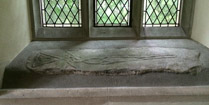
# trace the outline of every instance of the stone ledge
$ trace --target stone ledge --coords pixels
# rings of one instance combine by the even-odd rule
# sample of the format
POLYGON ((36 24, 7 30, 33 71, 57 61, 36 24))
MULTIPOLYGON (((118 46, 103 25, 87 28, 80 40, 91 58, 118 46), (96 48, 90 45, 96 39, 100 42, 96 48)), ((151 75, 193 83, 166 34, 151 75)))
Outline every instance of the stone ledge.
POLYGON ((209 86, 190 86, 186 87, 113 87, 93 88, 71 88, 61 89, 63 88, 57 89, 14 89, 8 90, 4 89, 0 90, 0 99, 16 99, 39 98, 79 98, 98 97, 131 97, 150 96, 209 96, 209 86))

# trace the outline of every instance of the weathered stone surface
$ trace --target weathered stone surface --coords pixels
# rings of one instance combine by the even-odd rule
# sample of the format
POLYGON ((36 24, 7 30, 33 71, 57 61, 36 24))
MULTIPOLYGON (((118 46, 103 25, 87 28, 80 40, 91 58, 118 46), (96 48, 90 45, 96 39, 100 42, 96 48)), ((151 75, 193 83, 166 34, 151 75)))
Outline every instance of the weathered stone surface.
POLYGON ((199 60, 200 53, 198 51, 185 49, 175 48, 145 47, 140 48, 132 48, 110 49, 90 49, 70 50, 64 49, 42 50, 33 52, 27 61, 26 65, 28 69, 34 72, 42 74, 90 74, 111 75, 116 75, 141 74, 151 72, 163 72, 186 73, 196 73, 201 71, 201 64, 199 60))
POLYGON ((209 49, 202 45, 194 41, 187 39, 177 39, 163 40, 157 39, 159 40, 118 40, 84 41, 34 41, 29 44, 6 68, 4 73, 3 88, 6 89, 21 89, 28 88, 32 89, 37 88, 76 88, 97 87, 160 87, 164 86, 168 87, 175 86, 202 86, 209 85, 209 49), (104 49, 108 48, 112 49, 121 48, 140 48, 143 47, 156 48, 156 47, 165 48, 173 48, 188 49, 193 50, 200 52, 200 61, 202 65, 202 71, 196 75, 191 75, 187 73, 179 73, 157 72, 152 72, 142 75, 82 75, 76 74, 68 75, 67 73, 62 75, 43 75, 35 72, 31 72, 32 70, 27 69, 25 64, 28 60, 28 57, 32 55, 33 53, 36 54, 40 51, 46 50, 59 49, 69 49, 73 50, 78 49, 104 49), (37 53, 33 52, 37 50, 37 53))

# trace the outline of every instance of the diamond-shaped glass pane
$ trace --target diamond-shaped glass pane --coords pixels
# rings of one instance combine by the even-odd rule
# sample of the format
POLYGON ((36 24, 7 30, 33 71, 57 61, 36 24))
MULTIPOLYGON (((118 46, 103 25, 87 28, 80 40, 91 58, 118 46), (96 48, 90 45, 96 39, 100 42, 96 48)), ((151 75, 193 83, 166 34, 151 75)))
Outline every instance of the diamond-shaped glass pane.
POLYGON ((144 7, 143 26, 146 27, 177 27, 179 26, 179 22, 181 7, 180 9, 182 0, 144 0, 144 7))
POLYGON ((95 26, 130 26, 130 10, 131 0, 95 0, 95 26))
POLYGON ((42 23, 44 27, 81 27, 81 0, 40 0, 41 6, 42 19, 42 23))

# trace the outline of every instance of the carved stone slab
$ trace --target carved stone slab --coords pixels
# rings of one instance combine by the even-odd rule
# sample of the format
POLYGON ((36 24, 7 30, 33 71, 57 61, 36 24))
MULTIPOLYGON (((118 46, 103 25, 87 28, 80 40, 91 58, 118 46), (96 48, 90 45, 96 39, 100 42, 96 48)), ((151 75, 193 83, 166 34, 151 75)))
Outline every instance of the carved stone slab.
POLYGON ((28 59, 26 66, 30 70, 37 73, 44 74, 83 74, 87 75, 88 74, 111 75, 120 75, 141 74, 151 72, 162 72, 185 73, 196 73, 201 71, 201 65, 199 59, 200 54, 198 51, 185 49, 173 48, 169 48, 145 47, 143 48, 133 48, 111 49, 83 49, 73 50, 61 49, 43 50, 34 52, 28 59))

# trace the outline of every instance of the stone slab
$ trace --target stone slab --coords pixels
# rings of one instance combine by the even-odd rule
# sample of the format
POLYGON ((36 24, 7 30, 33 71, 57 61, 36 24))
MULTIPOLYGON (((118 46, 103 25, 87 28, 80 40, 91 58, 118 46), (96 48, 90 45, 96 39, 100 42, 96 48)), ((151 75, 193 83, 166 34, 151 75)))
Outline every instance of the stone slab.
POLYGON ((145 47, 140 48, 136 48, 106 49, 84 49, 72 50, 62 49, 44 50, 34 51, 28 58, 26 65, 28 69, 35 73, 52 75, 54 74, 58 75, 63 74, 83 74, 88 75, 92 74, 101 75, 129 75, 133 74, 133 75, 146 73, 151 72, 162 72, 185 73, 190 73, 194 74, 201 72, 201 64, 199 59, 200 55, 199 51, 185 49, 175 48, 145 47))
POLYGON ((176 86, 202 86, 209 85, 209 49, 206 47, 194 41, 185 39, 172 39, 168 40, 111 40, 89 41, 36 41, 32 42, 7 66, 4 74, 3 85, 3 89, 11 89, 46 88, 76 88, 97 87, 122 87, 120 86, 129 87, 141 87, 176 86), (152 48, 154 47, 167 48, 173 48, 186 49, 199 52, 200 54, 199 59, 202 66, 202 71, 195 75, 191 75, 187 73, 180 73, 158 72, 152 72, 141 75, 81 75, 79 74, 45 75, 33 72, 27 68, 25 64, 27 63, 29 58, 33 52, 37 52, 45 50, 68 49, 74 50, 89 49, 112 49, 135 48, 143 48, 146 47, 152 48))

